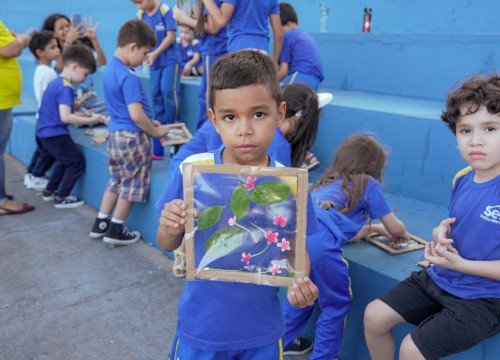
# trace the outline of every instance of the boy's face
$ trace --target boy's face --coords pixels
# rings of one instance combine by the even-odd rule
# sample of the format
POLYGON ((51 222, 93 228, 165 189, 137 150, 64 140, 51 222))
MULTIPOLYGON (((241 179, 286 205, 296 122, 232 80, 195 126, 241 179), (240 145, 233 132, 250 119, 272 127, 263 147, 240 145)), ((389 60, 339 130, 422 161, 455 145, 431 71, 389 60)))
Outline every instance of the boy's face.
MULTIPOLYGON (((492 114, 488 112, 485 106, 481 106, 474 114, 466 115, 461 115, 456 125, 456 136, 459 150, 462 157, 476 172, 475 180, 479 182, 484 182, 500 175, 500 114, 492 114)), ((464 114, 467 108, 465 107, 461 109, 461 114, 464 114)))
POLYGON ((83 82, 87 77, 90 71, 90 70, 79 65, 75 63, 71 63, 73 64, 69 64, 68 69, 69 70, 65 73, 69 75, 69 80, 72 82, 77 84, 83 82))
POLYGON ((250 85, 232 89, 215 91, 213 107, 209 109, 209 116, 226 147, 222 155, 223 163, 227 164, 261 166, 268 166, 267 149, 273 140, 275 131, 282 123, 284 118, 286 107, 285 103, 281 103, 278 108, 268 89, 265 85, 250 85))
POLYGON ((47 44, 43 50, 38 50, 38 57, 46 59, 50 61, 58 59, 60 55, 60 49, 59 49, 57 44, 57 40, 54 38, 47 44))
POLYGON ((132 1, 136 6, 139 9, 144 11, 148 11, 154 7, 155 1, 156 0, 132 0, 132 1))
POLYGON ((129 47, 129 64, 126 65, 130 66, 135 67, 140 65, 144 60, 147 54, 151 51, 151 47, 149 46, 138 47, 136 43, 131 43, 129 47))
POLYGON ((193 40, 194 36, 193 32, 190 28, 186 26, 182 26, 181 28, 180 26, 180 36, 183 41, 189 43, 193 40))

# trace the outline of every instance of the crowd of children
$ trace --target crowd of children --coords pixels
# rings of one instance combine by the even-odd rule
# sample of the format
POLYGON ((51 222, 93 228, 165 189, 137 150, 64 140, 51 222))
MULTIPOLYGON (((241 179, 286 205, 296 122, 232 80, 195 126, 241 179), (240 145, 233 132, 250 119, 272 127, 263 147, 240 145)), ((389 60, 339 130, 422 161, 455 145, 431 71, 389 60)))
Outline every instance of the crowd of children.
MULTIPOLYGON (((46 18, 41 31, 32 34, 29 47, 38 63, 34 77, 34 89, 38 104, 35 150, 25 178, 26 187, 42 192, 44 201, 53 201, 56 208, 75 208, 85 203, 70 192, 85 170, 85 159, 70 135, 69 126, 102 124, 109 113, 107 148, 110 178, 89 236, 114 245, 131 245, 140 239, 141 233, 129 230, 125 223, 134 203, 148 201, 152 160, 164 155, 160 139, 169 132, 168 124, 179 122, 180 76, 200 76, 198 131, 170 160, 169 181, 155 207, 161 215, 157 231, 157 244, 166 251, 175 251, 174 276, 185 277, 184 231, 189 207, 184 200, 182 164, 193 163, 272 167, 306 167, 316 138, 321 107, 325 105, 316 92, 324 76, 319 50, 313 39, 299 28, 298 16, 291 5, 273 0, 200 0, 190 13, 154 0, 132 0, 139 10, 136 19, 127 21, 119 30, 116 52, 108 62, 97 37, 98 24, 89 19, 78 25, 63 14, 53 14, 46 18), (141 65, 150 67, 152 108, 133 68, 141 65), (104 102, 93 90, 91 75, 99 65, 105 66, 103 78, 104 102), (269 26, 272 30, 273 46, 269 50, 269 26)), ((331 166, 307 195, 306 257, 310 263, 308 275, 290 287, 281 305, 275 287, 218 281, 187 280, 179 304, 176 334, 170 359, 281 359, 283 355, 303 354, 312 350, 310 359, 338 358, 351 296, 348 264, 342 256, 342 245, 377 231, 396 243, 410 240, 404 223, 396 217, 386 199, 381 185, 387 156, 382 143, 372 134, 350 135, 337 150, 331 166), (316 324, 314 343, 300 336, 316 303, 322 311, 316 324)), ((494 76, 470 79, 450 95, 442 117, 456 136, 459 152, 470 167, 456 175, 449 205, 449 217, 433 230, 433 241, 425 247, 425 257, 434 266, 416 273, 366 307, 364 322, 366 342, 372 359, 392 359, 396 350, 391 328, 405 321, 417 326, 403 341, 399 350, 400 359, 436 359, 465 350, 500 331, 500 251, 498 219, 500 171, 500 77, 494 76)))

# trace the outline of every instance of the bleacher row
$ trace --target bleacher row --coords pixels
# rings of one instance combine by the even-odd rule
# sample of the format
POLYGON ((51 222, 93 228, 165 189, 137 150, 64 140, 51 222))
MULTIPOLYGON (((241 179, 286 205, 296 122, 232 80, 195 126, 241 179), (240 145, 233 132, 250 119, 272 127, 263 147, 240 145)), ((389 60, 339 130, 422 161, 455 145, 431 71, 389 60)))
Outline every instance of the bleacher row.
MULTIPOLYGON (((321 168, 311 173, 311 182, 329 165, 336 147, 350 134, 362 132, 374 133, 390 151, 388 167, 383 175, 389 201, 410 232, 430 241, 432 228, 447 216, 446 205, 451 191, 451 180, 456 171, 465 166, 458 153, 454 136, 439 119, 440 112, 444 109, 446 93, 458 80, 471 73, 491 73, 500 59, 497 34, 483 32, 474 34, 409 32, 393 33, 311 33, 319 45, 323 58, 326 78, 319 90, 334 93, 333 102, 323 109, 316 143, 312 150, 321 162, 321 168)), ((353 300, 348 316, 341 354, 341 359, 370 359, 364 340, 362 318, 366 304, 389 289, 418 268, 415 263, 423 258, 423 251, 418 251, 392 256, 365 242, 344 245, 344 254, 350 265, 353 300)), ((32 80, 35 63, 30 54, 26 51, 20 59, 25 83, 23 91, 23 104, 15 109, 14 126, 8 151, 26 165, 34 149, 36 102, 32 93, 32 80)), ((86 159, 86 172, 74 191, 97 210, 108 179, 106 145, 94 143, 81 129, 73 129, 73 135, 86 159)), ((152 182, 149 203, 136 205, 127 221, 130 227, 141 231, 144 240, 155 244, 155 235, 158 219, 154 204, 168 181, 168 157, 162 161, 153 162, 152 182)), ((198 108, 197 96, 199 81, 182 81, 181 114, 190 131, 195 131, 198 108)), ((500 351, 500 335, 448 359, 495 359, 500 351)), ((84 13, 102 15, 116 2, 112 0, 109 5, 95 3, 95 9, 86 3, 84 13)), ((105 48, 108 56, 112 54, 115 34, 110 34, 109 27, 103 30, 105 48)), ((116 19, 132 17, 134 12, 133 5, 116 13, 116 19)), ((402 325, 395 330, 398 343, 412 326, 402 325)), ((95 76, 96 91, 102 95, 100 70, 95 76)), ((313 337, 313 327, 310 323, 304 335, 313 337)), ((297 1, 289 1, 300 11, 306 8, 297 1)), ((141 74, 143 86, 149 88, 149 80, 141 74)), ((338 1, 324 1, 331 5, 348 6, 338 1)), ((456 8, 465 6, 463 1, 456 1, 456 8)), ((315 6, 319 1, 310 1, 315 6)))

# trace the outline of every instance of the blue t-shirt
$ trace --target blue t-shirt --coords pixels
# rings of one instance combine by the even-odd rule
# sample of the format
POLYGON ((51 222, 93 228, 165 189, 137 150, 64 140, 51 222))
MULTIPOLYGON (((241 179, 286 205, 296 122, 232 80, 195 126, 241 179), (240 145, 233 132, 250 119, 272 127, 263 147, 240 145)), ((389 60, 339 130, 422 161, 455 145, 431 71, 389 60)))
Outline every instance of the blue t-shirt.
POLYGON ((124 130, 143 132, 135 123, 130 116, 127 106, 133 103, 139 102, 142 104, 144 112, 151 118, 151 111, 145 94, 138 77, 131 68, 127 67, 119 58, 113 56, 106 66, 103 77, 103 84, 106 106, 108 113, 111 117, 108 129, 113 131, 124 130))
MULTIPOLYGON (((450 238, 454 240, 453 245, 461 256, 469 260, 486 261, 500 261, 500 175, 484 183, 474 183, 475 170, 457 178, 449 203, 449 216, 457 219, 451 226, 450 238)), ((500 281, 454 271, 434 265, 427 270, 429 275, 437 286, 454 295, 463 299, 492 298, 500 298, 500 281)))
MULTIPOLYGON (((177 37, 177 45, 178 45, 181 58, 181 66, 183 69, 187 62, 189 62, 193 57, 195 53, 200 53, 200 43, 195 39, 190 43, 186 46, 183 45, 181 39, 177 37)), ((199 62, 193 65, 193 67, 197 67, 202 65, 201 57, 199 62)))
MULTIPOLYGON (((141 9, 136 16, 146 22, 152 29, 155 33, 157 41, 156 46, 151 50, 154 50, 162 43, 166 36, 168 31, 172 31, 176 32, 177 28, 172 12, 169 6, 162 3, 155 13, 151 15, 149 15, 141 9)), ((180 63, 180 54, 176 41, 174 41, 165 51, 160 54, 151 67, 154 69, 165 66, 180 63)))
POLYGON ((74 91, 70 82, 61 76, 59 76, 49 83, 42 97, 38 114, 37 131, 37 136, 41 138, 45 138, 69 134, 68 124, 62 122, 61 119, 59 109, 59 105, 67 105, 71 107, 71 112, 74 113, 74 91))
MULTIPOLYGON (((201 54, 203 58, 208 55, 216 55, 223 54, 227 53, 227 32, 226 27, 221 28, 217 34, 209 34, 204 32, 200 40, 201 43, 200 48, 201 54)), ((221 0, 214 0, 214 2, 220 9, 221 0)), ((207 15, 208 11, 205 6, 204 11, 205 15, 207 15)))
MULTIPOLYGON (((181 146, 179 150, 170 161, 169 170, 169 177, 171 179, 175 171, 186 158, 192 155, 216 150, 222 146, 222 140, 212 124, 211 121, 207 120, 202 125, 197 131, 193 138, 187 143, 181 146)), ((287 140, 279 129, 276 129, 273 141, 268 149, 268 153, 270 156, 286 166, 291 166, 291 147, 287 140)))
MULTIPOLYGON (((204 350, 213 351, 240 350, 258 347, 274 343, 284 335, 285 329, 277 287, 240 283, 204 280, 187 281, 178 304, 178 319, 177 334, 180 339, 190 345, 204 350)), ((174 199, 183 198, 183 180, 179 168, 155 206, 160 213, 165 204, 174 199)), ((187 160, 196 163, 199 158, 203 163, 222 164, 222 156, 223 146, 215 152, 195 155, 187 160)), ((309 197, 307 215, 307 235, 317 232, 317 222, 311 202, 309 197)), ((281 166, 275 160, 270 158, 270 166, 281 166)))
POLYGON ((292 29, 284 34, 283 43, 279 61, 284 62, 289 64, 288 75, 297 72, 313 75, 321 81, 324 80, 321 56, 318 48, 313 38, 306 33, 299 29, 292 29))
POLYGON ((279 15, 279 7, 278 0, 222 0, 222 2, 227 2, 235 7, 234 12, 227 26, 228 46, 228 52, 232 52, 247 48, 251 48, 263 50, 269 53, 269 15, 274 14, 279 15))
MULTIPOLYGON (((367 224, 368 216, 372 219, 377 219, 392 212, 383 192, 382 188, 379 182, 373 178, 369 176, 365 190, 360 199, 355 209, 343 214, 348 218, 355 223, 362 225, 367 224)), ((341 190, 342 177, 334 182, 314 190, 312 194, 313 201, 317 207, 325 200, 329 200, 336 204, 339 208, 344 206, 347 197, 341 190)))

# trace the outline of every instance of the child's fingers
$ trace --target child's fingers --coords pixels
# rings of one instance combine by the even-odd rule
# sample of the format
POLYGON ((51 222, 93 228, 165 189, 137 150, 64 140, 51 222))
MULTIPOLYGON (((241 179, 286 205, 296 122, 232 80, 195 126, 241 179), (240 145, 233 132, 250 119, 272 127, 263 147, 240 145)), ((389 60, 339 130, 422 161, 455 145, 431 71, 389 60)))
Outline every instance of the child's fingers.
POLYGON ((308 277, 303 279, 298 279, 289 292, 289 296, 288 297, 291 304, 301 308, 313 305, 318 296, 318 291, 316 286, 312 282, 308 277))

